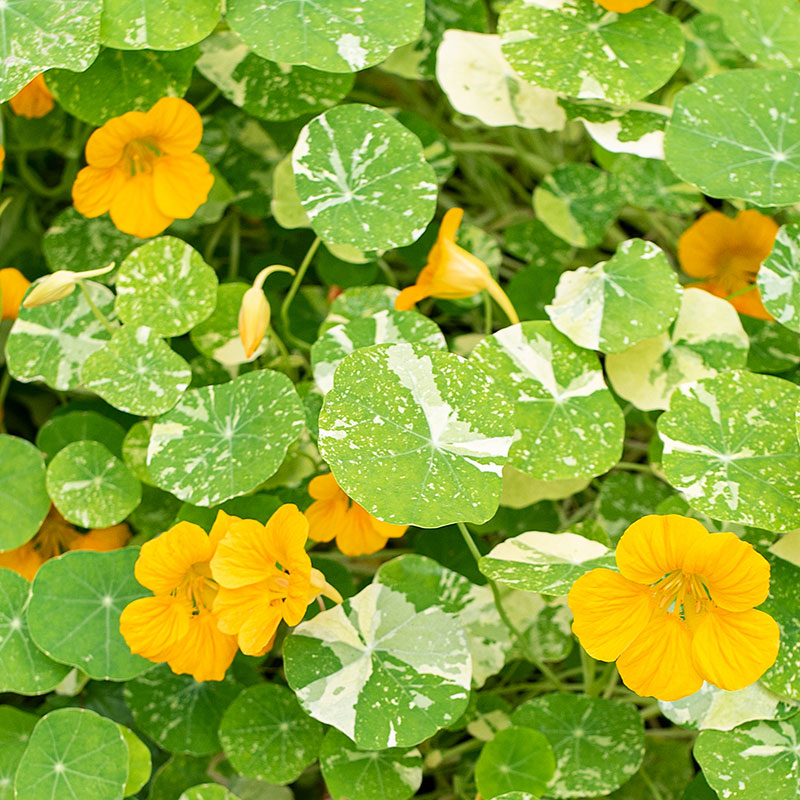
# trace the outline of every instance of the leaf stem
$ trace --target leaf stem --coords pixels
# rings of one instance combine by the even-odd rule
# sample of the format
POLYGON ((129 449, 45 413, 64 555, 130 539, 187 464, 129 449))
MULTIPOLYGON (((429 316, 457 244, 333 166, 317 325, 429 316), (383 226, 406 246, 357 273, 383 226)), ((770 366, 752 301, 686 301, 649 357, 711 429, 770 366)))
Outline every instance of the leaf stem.
POLYGON ((93 314, 98 320, 112 336, 117 332, 118 328, 114 326, 102 312, 92 299, 88 290, 82 280, 78 280, 77 282, 93 314))
POLYGON ((310 349, 310 345, 294 336, 291 332, 289 320, 289 310, 311 262, 315 254, 321 243, 320 237, 316 237, 310 246, 301 263, 280 308, 280 318, 283 325, 286 337, 293 343, 305 349, 310 349))

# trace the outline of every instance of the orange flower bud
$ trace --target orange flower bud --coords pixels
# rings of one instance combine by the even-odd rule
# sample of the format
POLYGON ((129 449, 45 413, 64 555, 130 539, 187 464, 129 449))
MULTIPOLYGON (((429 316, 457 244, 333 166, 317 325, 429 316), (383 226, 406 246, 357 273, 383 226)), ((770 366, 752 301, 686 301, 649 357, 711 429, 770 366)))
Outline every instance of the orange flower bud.
POLYGON ((93 270, 77 272, 70 270, 59 270, 37 281, 33 289, 23 302, 23 307, 28 308, 49 304, 64 298, 72 293, 79 280, 95 277, 105 274, 114 269, 116 263, 112 262, 105 267, 93 270))
POLYGON ((263 291, 263 284, 267 276, 273 272, 282 271, 294 274, 294 270, 288 267, 280 265, 272 265, 263 269, 256 277, 251 288, 246 291, 243 297, 238 318, 238 327, 241 341, 247 358, 251 357, 255 352, 266 334, 269 327, 271 316, 271 310, 263 291))

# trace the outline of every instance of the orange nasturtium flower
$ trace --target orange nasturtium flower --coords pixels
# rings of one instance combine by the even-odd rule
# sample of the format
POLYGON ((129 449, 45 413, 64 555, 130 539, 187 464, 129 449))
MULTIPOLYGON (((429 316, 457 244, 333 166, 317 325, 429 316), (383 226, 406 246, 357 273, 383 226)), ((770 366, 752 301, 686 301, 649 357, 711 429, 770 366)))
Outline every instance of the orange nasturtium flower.
POLYGON ((79 172, 72 190, 75 208, 86 217, 95 218, 108 211, 116 227, 123 232, 141 237, 150 237, 161 233, 177 218, 190 218, 206 200, 214 180, 207 161, 194 151, 199 145, 202 137, 202 120, 195 108, 182 99, 169 97, 160 99, 148 112, 131 111, 110 120, 91 134, 86 146, 87 166, 79 172))
POLYGON ((455 238, 463 217, 463 209, 454 208, 447 211, 442 221, 436 242, 429 252, 427 263, 418 276, 415 284, 401 291, 395 302, 396 310, 409 310, 421 300, 430 297, 445 299, 465 299, 486 289, 514 324, 520 321, 509 299, 491 275, 486 264, 456 243, 455 238))
POLYGON ((82 533, 64 519, 53 505, 49 513, 37 532, 32 539, 19 547, 11 550, 0 552, 0 567, 12 570, 31 581, 41 565, 46 561, 67 551, 76 550, 90 550, 103 552, 123 548, 132 535, 126 523, 103 529, 95 529, 82 533))
POLYGON ((698 692, 705 681, 727 691, 742 689, 757 680, 775 661, 779 646, 779 627, 771 616, 754 608, 768 598, 770 564, 748 544, 731 532, 709 533, 698 521, 678 515, 648 515, 631 525, 621 537, 615 554, 619 572, 597 568, 577 579, 567 598, 574 615, 573 629, 585 650, 596 659, 616 662, 622 681, 635 693, 669 702, 698 692))
POLYGON ((210 562, 226 529, 225 515, 220 512, 209 535, 197 525, 183 521, 143 545, 135 566, 135 575, 138 582, 153 592, 153 596, 134 600, 123 610, 120 620, 120 630, 131 651, 155 662, 166 662, 176 674, 191 674, 197 681, 222 680, 236 653, 236 637, 222 632, 212 608, 220 586, 211 577, 210 562))
POLYGON ((701 283, 691 285, 728 300, 740 313, 767 321, 773 319, 763 305, 756 281, 758 270, 772 250, 779 226, 773 219, 755 210, 740 211, 734 219, 716 211, 704 214, 683 233, 678 242, 678 256, 682 269, 690 276, 702 279, 701 283))
POLYGON ((632 11, 646 6, 653 2, 653 0, 596 0, 596 2, 604 8, 609 11, 620 13, 628 13, 632 11))
POLYGON ((315 501, 306 509, 305 514, 309 524, 309 539, 320 542, 329 542, 335 537, 337 546, 342 553, 349 556, 356 556, 372 554, 382 549, 386 544, 388 539, 403 536, 408 526, 386 523, 373 516, 356 502, 351 500, 339 486, 331 472, 313 478, 308 487, 309 494, 315 501))
POLYGON ((2 268, 0 272, 0 319, 16 319, 25 293, 31 284, 20 271, 14 268, 2 268))
POLYGON ((214 605, 214 612, 218 616, 220 630, 237 637, 240 649, 247 655, 262 655, 270 649, 281 620, 292 626, 303 620, 308 604, 321 593, 340 603, 342 599, 338 592, 329 585, 320 571, 313 568, 305 547, 308 536, 308 522, 295 505, 283 504, 264 525, 256 521, 225 515, 224 535, 211 562, 212 575, 220 587, 214 605))
POLYGON ((43 74, 39 74, 9 100, 12 111, 17 115, 30 119, 43 117, 54 108, 54 97, 46 85, 43 74))

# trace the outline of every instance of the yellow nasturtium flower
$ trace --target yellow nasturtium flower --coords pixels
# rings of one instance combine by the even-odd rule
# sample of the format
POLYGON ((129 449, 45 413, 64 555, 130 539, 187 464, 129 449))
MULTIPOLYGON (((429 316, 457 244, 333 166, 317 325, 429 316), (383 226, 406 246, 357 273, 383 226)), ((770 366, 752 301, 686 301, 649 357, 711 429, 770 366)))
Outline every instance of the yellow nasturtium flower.
POLYGON ((309 482, 308 492, 315 501, 306 509, 305 514, 309 524, 309 539, 320 542, 329 542, 335 537, 337 546, 342 553, 349 556, 369 555, 380 550, 386 545, 388 539, 403 536, 408 526, 386 523, 373 516, 357 503, 351 500, 339 486, 331 472, 314 478, 309 482))
POLYGON ((108 211, 118 230, 140 237, 152 237, 162 232, 177 218, 190 218, 206 199, 214 181, 208 164, 203 157, 194 152, 201 142, 203 121, 195 108, 180 98, 169 97, 160 99, 148 112, 131 111, 110 120, 91 134, 86 146, 87 166, 79 172, 72 190, 75 208, 86 217, 95 218, 108 211))
POLYGON ((627 13, 646 6, 653 2, 653 0, 596 0, 596 2, 604 8, 609 11, 620 13, 627 13))
POLYGON ((678 242, 678 256, 682 269, 690 276, 704 280, 700 283, 692 284, 692 288, 700 288, 729 301, 740 313, 760 319, 771 320, 771 316, 764 306, 756 282, 758 270, 772 250, 779 226, 773 219, 755 210, 740 211, 734 219, 716 211, 704 214, 683 233, 678 242))
POLYGON ((757 680, 776 661, 779 645, 779 627, 771 616, 754 608, 766 600, 769 590, 770 564, 748 544, 731 532, 709 533, 698 521, 678 515, 647 515, 625 530, 615 553, 619 572, 597 568, 577 579, 567 599, 574 615, 573 630, 589 655, 603 661, 615 661, 623 682, 635 693, 669 702, 698 692, 705 681, 727 691, 742 689, 757 680))
POLYGON ((46 85, 43 74, 39 74, 8 101, 14 114, 30 119, 43 117, 54 108, 54 97, 46 85))
POLYGON ((0 319, 16 319, 24 296, 31 282, 16 268, 2 268, 0 272, 0 319))
POLYGON ((395 302, 396 310, 411 310, 420 300, 430 297, 445 299, 465 299, 486 289, 514 324, 520 321, 509 299, 494 279, 485 263, 457 244, 455 238, 463 217, 463 209, 453 208, 446 212, 441 224, 436 242, 429 253, 427 263, 418 276, 415 284, 401 291, 395 302))

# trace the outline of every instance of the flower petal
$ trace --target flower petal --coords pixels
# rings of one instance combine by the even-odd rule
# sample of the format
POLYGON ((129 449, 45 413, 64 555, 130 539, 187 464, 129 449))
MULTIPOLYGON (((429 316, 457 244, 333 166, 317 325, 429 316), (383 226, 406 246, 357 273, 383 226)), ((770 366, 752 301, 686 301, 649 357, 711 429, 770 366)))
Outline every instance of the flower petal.
POLYGON ((0 269, 0 319, 16 319, 24 296, 31 283, 19 270, 12 267, 0 269))
POLYGON ((417 283, 408 287, 401 291, 395 300, 395 310, 405 311, 413 309, 417 303, 426 298, 432 296, 430 284, 423 284, 417 283))
POLYGON ((88 164, 95 167, 104 168, 115 166, 121 161, 126 146, 135 139, 146 137, 150 134, 150 126, 145 112, 131 111, 111 119, 92 133, 87 142, 85 153, 88 164))
POLYGON ((198 682, 213 680, 222 681, 236 653, 237 645, 236 637, 220 632, 216 619, 211 613, 202 613, 192 617, 188 632, 166 661, 175 674, 190 674, 198 682))
POLYGON ((89 550, 99 552, 104 552, 119 549, 125 546, 131 537, 131 531, 127 524, 123 523, 103 529, 93 529, 84 534, 80 534, 69 543, 69 550, 89 550))
POLYGON ((127 179, 124 171, 116 167, 104 168, 89 166, 80 170, 72 187, 72 196, 75 207, 79 213, 88 218, 94 218, 108 211, 113 201, 124 185, 127 179))
POLYGON ((305 549, 305 545, 308 538, 308 521, 294 504, 284 504, 275 511, 265 526, 266 548, 272 556, 273 560, 278 562, 285 570, 293 571, 298 570, 307 572, 310 576, 311 565, 309 557, 305 549))
POLYGON ((180 640, 188 634, 191 617, 191 605, 170 595, 163 595, 137 599, 127 605, 120 616, 120 631, 128 646, 132 652, 153 661, 165 661, 180 640))
POLYGON ((211 557, 211 549, 208 535, 197 525, 185 521, 180 522, 164 533, 142 545, 135 567, 135 577, 139 583, 157 594, 167 594, 177 588, 193 564, 208 562, 211 557))
POLYGON ((211 562, 212 575, 221 586, 232 589, 259 583, 278 571, 275 563, 277 559, 275 554, 268 549, 264 525, 255 520, 247 519, 230 518, 228 532, 219 543, 211 562))
POLYGON ((271 647, 281 620, 281 604, 265 605, 259 608, 259 613, 254 615, 247 621, 239 632, 238 641, 239 647, 245 655, 259 656, 268 651, 271 647))
POLYGON ((685 622, 673 614, 666 614, 651 621, 644 630, 621 655, 617 661, 618 670, 625 685, 640 696, 651 696, 664 701, 672 701, 693 694, 700 689, 703 683, 703 678, 695 667, 692 657, 692 635, 685 622))
POLYGON ((728 691, 742 689, 757 680, 775 661, 779 648, 780 631, 776 621, 766 613, 756 610, 749 610, 739 613, 717 609, 704 613, 694 635, 692 651, 696 668, 709 683, 728 691))
POLYGON ((33 545, 33 541, 29 541, 21 546, 11 550, 0 552, 0 568, 5 568, 13 571, 20 575, 31 582, 39 568, 44 562, 38 552, 33 545))
POLYGON ((347 496, 341 489, 335 479, 331 472, 314 477, 309 483, 308 488, 309 495, 315 500, 343 500, 347 503, 347 496))
POLYGON ((649 5, 654 0, 596 0, 602 7, 609 11, 620 13, 626 13, 649 5))
POLYGON ((309 538, 317 542, 328 542, 341 533, 344 527, 348 505, 346 499, 343 503, 337 500, 318 500, 312 503, 304 512, 309 524, 309 538))
POLYGON ((152 175, 141 173, 124 182, 112 202, 110 209, 111 219, 120 231, 143 238, 152 237, 164 231, 174 220, 160 211, 155 199, 152 175))
POLYGON ((146 114, 151 133, 154 137, 159 150, 170 155, 183 155, 191 153, 200 145, 203 129, 201 116, 194 107, 183 99, 172 97, 167 97, 159 100, 146 114))
POLYGON ((199 207, 206 201, 214 180, 208 164, 202 156, 193 153, 187 155, 161 156, 156 159, 153 169, 153 182, 155 199, 159 209, 167 216, 184 219, 191 217, 199 207))
POLYGON ((43 117, 54 108, 54 98, 45 82, 43 74, 39 74, 27 84, 9 100, 9 104, 14 114, 30 119, 43 117))
POLYGON ((710 534, 698 540, 689 550, 684 560, 682 569, 684 573, 699 575, 716 605, 731 612, 742 612, 761 604, 765 601, 769 592, 770 570, 769 562, 748 543, 741 540, 732 532, 710 534))
POLYGON ((619 570, 627 579, 643 584, 652 584, 668 573, 681 569, 686 553, 695 542, 710 535, 700 522, 688 517, 673 515, 647 515, 629 526, 623 534, 617 546, 616 559, 619 570))
POLYGON ((577 579, 569 592, 568 603, 574 615, 572 629, 586 651, 594 658, 605 661, 614 661, 644 629, 651 617, 655 607, 650 588, 631 581, 617 573, 606 569, 595 569, 577 579))

